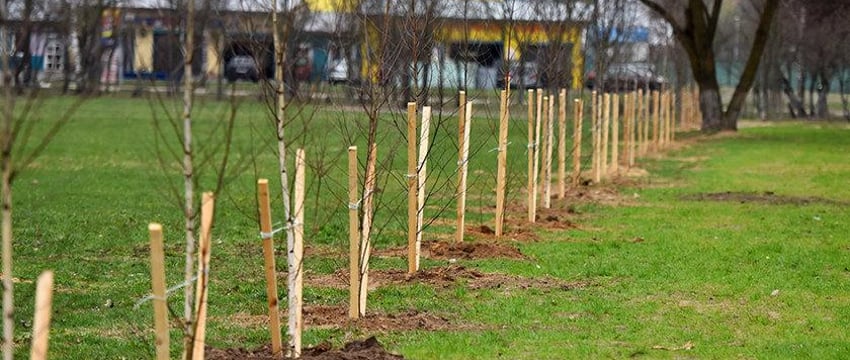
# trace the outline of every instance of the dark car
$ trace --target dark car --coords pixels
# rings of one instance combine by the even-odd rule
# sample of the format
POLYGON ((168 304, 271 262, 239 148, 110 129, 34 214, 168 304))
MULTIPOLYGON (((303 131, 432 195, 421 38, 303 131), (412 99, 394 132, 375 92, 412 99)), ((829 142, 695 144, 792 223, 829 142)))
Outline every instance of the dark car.
POLYGON ((666 80, 655 72, 654 68, 650 64, 640 63, 631 63, 627 64, 617 64, 609 66, 605 73, 603 83, 599 87, 597 74, 593 71, 588 74, 585 84, 588 89, 595 90, 600 90, 606 92, 621 92, 634 91, 638 89, 642 89, 651 91, 662 89, 666 84, 666 80))
POLYGON ((225 78, 230 82, 234 82, 239 79, 249 80, 255 82, 259 81, 259 69, 256 61, 252 56, 238 55, 232 57, 227 63, 225 69, 225 78))

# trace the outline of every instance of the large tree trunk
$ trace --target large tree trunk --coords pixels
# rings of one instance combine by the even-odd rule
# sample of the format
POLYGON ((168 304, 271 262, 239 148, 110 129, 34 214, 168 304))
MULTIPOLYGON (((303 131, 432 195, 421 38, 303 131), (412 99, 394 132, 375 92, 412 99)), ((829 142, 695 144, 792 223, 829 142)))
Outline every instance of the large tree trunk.
POLYGON ((725 128, 722 119, 723 115, 722 104, 719 88, 716 78, 712 78, 698 81, 700 102, 700 108, 703 116, 702 131, 709 132, 714 132, 722 130, 735 130, 737 125, 733 124, 731 128, 725 128))

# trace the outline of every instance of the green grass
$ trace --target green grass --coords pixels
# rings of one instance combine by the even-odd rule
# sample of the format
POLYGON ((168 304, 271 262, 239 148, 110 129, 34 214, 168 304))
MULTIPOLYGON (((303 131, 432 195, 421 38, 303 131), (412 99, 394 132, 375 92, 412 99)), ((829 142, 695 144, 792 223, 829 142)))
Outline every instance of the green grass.
MULTIPOLYGON (((739 135, 697 142, 662 159, 640 162, 652 175, 618 190, 627 200, 622 205, 578 204, 574 220, 582 227, 566 231, 541 231, 542 241, 517 244, 531 260, 481 260, 460 262, 481 271, 587 282, 591 285, 573 290, 468 290, 462 283, 444 291, 420 285, 382 287, 370 295, 370 310, 394 312, 412 308, 440 314, 463 326, 455 330, 379 333, 379 337, 390 349, 413 359, 666 358, 841 358, 850 352, 850 283, 847 205, 827 202, 796 205, 683 200, 687 195, 731 191, 821 198, 850 202, 848 151, 850 130, 846 126, 790 124, 742 129, 739 135), (681 347, 690 342, 692 350, 662 350, 681 347)), ((156 220, 165 224, 168 284, 180 283, 183 263, 180 209, 170 187, 180 188, 181 178, 170 158, 165 173, 157 163, 153 132, 152 111, 146 99, 100 98, 87 103, 36 163, 15 182, 15 276, 23 281, 16 286, 17 357, 26 358, 31 330, 21 324, 32 318, 33 280, 44 268, 57 271, 50 350, 52 358, 152 358, 153 346, 150 304, 133 309, 133 305, 150 291, 146 223, 156 220)), ((258 175, 276 180, 276 166, 267 115, 261 105, 247 100, 239 104, 234 146, 235 160, 227 188, 219 195, 213 245, 209 343, 222 347, 257 347, 268 342, 267 329, 258 321, 265 312, 265 294, 253 188, 258 175)), ((307 210, 308 242, 341 253, 347 249, 345 150, 352 143, 365 150, 365 139, 356 127, 365 121, 356 110, 318 110, 308 123, 293 107, 292 143, 306 147, 311 164, 307 210)), ((384 115, 379 153, 385 160, 376 246, 381 248, 403 244, 405 223, 403 119, 397 113, 384 115)), ((474 122, 469 223, 490 223, 491 215, 480 210, 493 202, 496 131, 493 106, 482 106, 474 122)), ((455 114, 446 112, 429 165, 432 205, 449 204, 448 212, 429 211, 428 218, 453 218, 451 192, 456 159, 455 114)), ((511 202, 522 204, 525 166, 525 108, 516 107, 509 149, 511 202)), ((198 134, 216 134, 228 104, 202 101, 196 114, 198 134)), ((345 291, 310 287, 304 292, 307 304, 343 305, 348 299, 345 291)), ((324 255, 306 259, 308 272, 329 273, 348 266, 346 258, 324 255)), ((307 329, 304 344, 346 340, 346 329, 307 329)), ((372 268, 403 268, 404 259, 373 259, 372 268)), ((63 99, 42 106, 44 114, 59 114, 63 99)), ((212 188, 213 178, 208 168, 201 179, 202 188, 212 188)), ((169 299, 172 309, 182 313, 180 293, 169 299)), ((216 142, 203 135, 196 142, 202 148, 216 142)), ((449 226, 435 225, 427 231, 451 233, 449 226)), ((443 266, 445 262, 428 260, 425 266, 443 266)), ((179 332, 171 331, 175 354, 179 332)), ((279 194, 272 211, 280 217, 279 194)))

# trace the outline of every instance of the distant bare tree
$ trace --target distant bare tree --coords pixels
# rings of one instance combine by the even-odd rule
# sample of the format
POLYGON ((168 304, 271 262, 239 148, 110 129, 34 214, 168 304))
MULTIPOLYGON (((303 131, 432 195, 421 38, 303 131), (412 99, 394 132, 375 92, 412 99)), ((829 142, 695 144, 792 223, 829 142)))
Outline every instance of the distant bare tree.
POLYGON ((717 63, 715 43, 724 0, 689 0, 685 1, 665 0, 638 0, 658 14, 671 26, 674 36, 683 47, 688 55, 693 76, 700 90, 700 106, 703 116, 702 131, 736 130, 738 118, 745 99, 755 80, 760 60, 767 43, 773 19, 779 7, 779 0, 760 0, 760 14, 754 37, 749 49, 749 55, 728 106, 724 108, 717 76, 717 63))
POLYGON ((825 118, 830 116, 827 98, 834 81, 838 81, 839 87, 843 86, 844 74, 848 66, 847 39, 850 34, 850 29, 845 24, 850 12, 850 3, 822 0, 803 1, 799 0, 783 0, 780 7, 779 30, 775 40, 784 50, 777 55, 781 64, 776 66, 774 72, 778 74, 789 103, 790 116, 795 117, 810 117, 825 118), (807 89, 808 91, 808 111, 806 107, 807 89))

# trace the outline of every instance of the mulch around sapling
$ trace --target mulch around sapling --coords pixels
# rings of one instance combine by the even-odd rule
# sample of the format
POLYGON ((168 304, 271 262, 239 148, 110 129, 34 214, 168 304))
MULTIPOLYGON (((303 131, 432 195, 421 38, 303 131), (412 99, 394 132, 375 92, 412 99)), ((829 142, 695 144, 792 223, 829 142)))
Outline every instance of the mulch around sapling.
MULTIPOLYGON (((404 359, 403 356, 390 353, 379 343, 375 337, 371 337, 365 340, 349 342, 340 349, 333 349, 331 345, 327 343, 323 343, 315 347, 302 350, 302 355, 297 359, 308 360, 393 360, 404 359)), ((270 344, 261 348, 253 350, 248 350, 239 348, 231 349, 225 349, 207 348, 205 351, 205 358, 209 360, 269 360, 273 359, 278 360, 282 358, 272 354, 270 344)))

